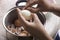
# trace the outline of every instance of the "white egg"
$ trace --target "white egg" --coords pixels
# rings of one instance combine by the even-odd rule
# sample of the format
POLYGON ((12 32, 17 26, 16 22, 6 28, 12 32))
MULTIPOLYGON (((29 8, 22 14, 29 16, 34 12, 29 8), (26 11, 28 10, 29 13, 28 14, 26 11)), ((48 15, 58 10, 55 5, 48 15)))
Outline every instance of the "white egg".
POLYGON ((24 17, 26 20, 30 20, 31 16, 31 12, 28 10, 22 10, 21 12, 24 17))

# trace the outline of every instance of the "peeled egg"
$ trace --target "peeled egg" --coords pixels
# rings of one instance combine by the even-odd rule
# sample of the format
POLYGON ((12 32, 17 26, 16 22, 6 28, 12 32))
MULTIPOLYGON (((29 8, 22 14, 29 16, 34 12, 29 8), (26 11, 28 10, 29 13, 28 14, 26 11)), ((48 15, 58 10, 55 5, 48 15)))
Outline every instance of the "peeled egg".
POLYGON ((31 12, 28 10, 22 10, 21 12, 24 17, 26 20, 30 20, 31 16, 31 12))

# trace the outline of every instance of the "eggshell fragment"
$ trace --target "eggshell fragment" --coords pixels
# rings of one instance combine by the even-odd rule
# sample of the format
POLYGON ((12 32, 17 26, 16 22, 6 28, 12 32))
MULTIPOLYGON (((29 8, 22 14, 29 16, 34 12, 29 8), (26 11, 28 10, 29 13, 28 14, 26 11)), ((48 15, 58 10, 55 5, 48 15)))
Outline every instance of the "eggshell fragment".
POLYGON ((14 23, 16 27, 20 27, 21 25, 21 23, 18 18, 14 23))

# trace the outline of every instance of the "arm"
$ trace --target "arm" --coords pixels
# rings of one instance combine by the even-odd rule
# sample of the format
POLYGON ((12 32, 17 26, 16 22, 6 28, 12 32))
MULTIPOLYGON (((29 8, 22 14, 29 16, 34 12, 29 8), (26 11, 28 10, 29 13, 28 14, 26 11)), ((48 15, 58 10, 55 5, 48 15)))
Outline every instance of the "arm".
POLYGON ((52 3, 48 2, 50 1, 48 0, 49 1, 45 0, 43 2, 45 6, 44 7, 48 10, 43 9, 46 11, 51 12, 52 12, 57 15, 60 16, 60 4, 55 4, 54 2, 52 3), (48 8, 46 8, 46 7, 47 7, 48 8))
POLYGON ((44 27, 38 18, 36 14, 32 14, 32 18, 35 20, 33 22, 29 22, 25 20, 25 19, 20 12, 18 8, 17 7, 17 11, 19 15, 19 19, 23 26, 24 26, 25 30, 26 30, 32 35, 37 38, 41 40, 53 40, 51 36, 50 38, 50 34, 49 36, 47 32, 46 32, 44 27))
MULTIPOLYGON (((29 28, 28 29, 30 29, 30 30, 27 31, 32 34, 34 37, 38 38, 39 40, 53 40, 52 37, 46 31, 44 27, 40 22, 38 28, 35 29, 35 28, 31 28, 31 29, 29 28), (32 29, 32 30, 31 30, 32 29)), ((37 27, 37 26, 36 27, 37 27)))
POLYGON ((46 11, 44 12, 55 12, 53 13, 59 16, 60 16, 60 5, 49 2, 51 0, 37 0, 39 1, 34 0, 30 0, 29 2, 28 0, 26 7, 25 8, 31 11, 32 10, 34 12, 42 11, 42 12, 46 11), (38 8, 31 8, 32 4, 33 5, 37 3, 39 5, 38 8), (30 7, 30 8, 29 9, 29 7, 30 7))
POLYGON ((50 5, 53 7, 50 8, 50 12, 55 12, 53 13, 59 16, 60 16, 60 5, 56 4, 50 5))

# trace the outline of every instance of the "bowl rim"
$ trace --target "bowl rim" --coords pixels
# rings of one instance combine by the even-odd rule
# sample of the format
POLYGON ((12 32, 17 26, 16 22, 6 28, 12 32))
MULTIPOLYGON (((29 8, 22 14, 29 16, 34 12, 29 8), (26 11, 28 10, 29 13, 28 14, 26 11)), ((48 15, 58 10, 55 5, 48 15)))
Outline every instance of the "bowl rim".
MULTIPOLYGON (((9 13, 10 12, 15 9, 11 9, 7 11, 3 18, 3 23, 2 23, 5 30, 9 32, 11 34, 15 36, 19 36, 17 35, 16 35, 10 31, 9 31, 5 25, 5 19, 6 17, 9 13)), ((56 0, 53 0, 55 4, 56 4, 56 0)), ((43 12, 45 14, 48 12, 43 12)), ((18 37, 22 37, 24 36, 20 36, 18 37)))
MULTIPOLYGON (((3 26, 5 29, 7 31, 11 34, 17 36, 18 36, 20 35, 15 35, 15 33, 13 33, 9 30, 8 29, 5 24, 5 19, 9 13, 13 10, 17 8, 18 7, 15 7, 11 9, 7 12, 6 13, 3 18, 3 26)), ((39 13, 42 15, 40 12, 39 13)), ((22 37, 24 37, 23 35, 22 37)), ((29 37, 28 35, 27 37, 29 37)), ((45 18, 44 19, 45 21, 45 18)), ((21 37, 22 36, 20 36, 20 37, 21 37)))
POLYGON ((5 29, 7 31, 11 34, 16 36, 18 35, 16 35, 10 31, 8 29, 5 24, 5 19, 9 13, 10 12, 14 9, 10 10, 5 14, 5 16, 3 18, 3 26, 5 29))
MULTIPOLYGON (((15 36, 24 37, 32 37, 30 36, 23 36, 15 35, 15 33, 13 33, 9 30, 8 29, 5 24, 5 19, 9 13, 13 10, 17 8, 18 7, 13 7, 15 8, 12 8, 6 12, 6 13, 3 18, 3 26, 5 29, 7 31, 11 34, 15 36)), ((42 12, 38 12, 42 15, 44 14, 42 11, 43 14, 40 13, 42 12)), ((44 19, 45 21, 45 18, 44 19)))
POLYGON ((6 31, 15 36, 22 37, 33 37, 31 36, 21 36, 17 35, 14 33, 13 33, 9 30, 8 29, 5 24, 5 19, 10 12, 15 9, 17 8, 13 8, 11 9, 4 15, 3 20, 3 26, 6 31))

